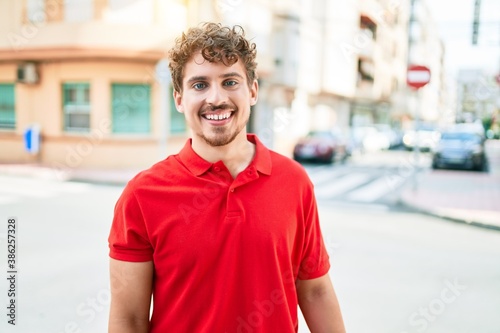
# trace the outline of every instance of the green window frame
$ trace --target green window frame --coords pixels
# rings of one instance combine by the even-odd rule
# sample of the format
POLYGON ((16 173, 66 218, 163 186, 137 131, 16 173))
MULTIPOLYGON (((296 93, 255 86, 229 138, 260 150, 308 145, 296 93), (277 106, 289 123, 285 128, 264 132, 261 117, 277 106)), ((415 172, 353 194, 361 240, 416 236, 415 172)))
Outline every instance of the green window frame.
POLYGON ((184 114, 181 113, 177 111, 174 98, 173 97, 173 87, 170 87, 169 92, 171 97, 170 100, 170 133, 173 134, 179 134, 186 133, 187 128, 185 119, 184 114))
POLYGON ((13 84, 2 83, 0 86, 0 129, 15 129, 16 125, 15 100, 15 85, 13 84))
POLYGON ((112 86, 112 133, 149 134, 151 131, 151 87, 147 84, 132 84, 114 83, 112 86))
POLYGON ((90 113, 91 109, 90 96, 90 83, 76 83, 72 82, 70 83, 64 83, 62 87, 63 93, 63 105, 64 123, 63 127, 66 132, 90 132, 90 113))

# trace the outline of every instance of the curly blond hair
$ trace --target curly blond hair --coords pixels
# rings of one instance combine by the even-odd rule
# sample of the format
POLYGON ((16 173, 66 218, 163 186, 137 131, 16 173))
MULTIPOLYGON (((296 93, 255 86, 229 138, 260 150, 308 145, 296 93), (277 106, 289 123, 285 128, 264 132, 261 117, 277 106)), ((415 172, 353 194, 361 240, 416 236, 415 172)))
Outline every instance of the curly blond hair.
POLYGON ((200 51, 204 59, 210 62, 221 62, 227 66, 231 66, 239 60, 241 60, 246 68, 248 85, 250 86, 257 77, 256 70, 257 65, 256 60, 256 47, 255 43, 250 43, 245 37, 244 29, 240 26, 236 25, 231 28, 214 23, 204 23, 199 27, 191 28, 180 37, 175 40, 175 45, 168 51, 169 64, 174 88, 178 93, 182 92, 182 84, 184 68, 186 64, 192 57, 196 53, 200 51))

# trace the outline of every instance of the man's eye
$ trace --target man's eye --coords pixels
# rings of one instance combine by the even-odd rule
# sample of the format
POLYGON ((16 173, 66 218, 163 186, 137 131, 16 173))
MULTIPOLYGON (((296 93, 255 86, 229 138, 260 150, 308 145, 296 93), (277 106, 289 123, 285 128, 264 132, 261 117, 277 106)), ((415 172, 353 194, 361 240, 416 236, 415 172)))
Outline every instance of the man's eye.
POLYGON ((237 83, 237 81, 231 80, 227 81, 225 81, 224 84, 226 86, 235 86, 237 83))
POLYGON ((203 83, 197 83, 193 85, 193 88, 197 90, 200 90, 206 87, 207 86, 203 83))

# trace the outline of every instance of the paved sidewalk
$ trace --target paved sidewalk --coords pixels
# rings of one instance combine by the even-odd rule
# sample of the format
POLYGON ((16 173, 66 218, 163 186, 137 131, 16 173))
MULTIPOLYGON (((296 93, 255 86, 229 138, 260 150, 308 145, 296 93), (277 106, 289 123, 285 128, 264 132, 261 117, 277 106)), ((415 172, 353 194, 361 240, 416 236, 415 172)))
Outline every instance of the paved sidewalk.
POLYGON ((451 171, 432 170, 434 171, 426 171, 420 175, 416 188, 409 186, 402 192, 400 199, 401 203, 422 212, 454 221, 500 230, 500 175, 494 175, 485 173, 462 171, 449 172, 451 171))
POLYGON ((419 175, 416 191, 412 186, 408 186, 402 193, 400 199, 401 203, 422 212, 459 222, 500 230, 500 140, 491 140, 486 142, 486 150, 488 158, 489 172, 483 172, 439 170, 428 170, 419 175))
POLYGON ((87 169, 83 168, 62 170, 42 165, 34 164, 0 164, 0 175, 6 175, 30 177, 62 181, 75 181, 111 185, 124 185, 138 173, 142 169, 110 169, 106 170, 100 169, 87 169))

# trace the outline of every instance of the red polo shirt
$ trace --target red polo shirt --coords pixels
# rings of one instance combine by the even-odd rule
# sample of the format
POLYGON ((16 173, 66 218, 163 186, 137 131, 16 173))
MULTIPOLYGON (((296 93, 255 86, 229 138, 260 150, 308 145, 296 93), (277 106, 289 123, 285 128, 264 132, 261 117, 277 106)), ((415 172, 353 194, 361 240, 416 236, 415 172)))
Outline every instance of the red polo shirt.
POLYGON ((151 320, 151 333, 174 332, 184 333, 200 332, 221 333, 298 332, 296 279, 310 279, 322 276, 329 271, 329 259, 323 243, 312 185, 303 168, 297 163, 268 149, 253 135, 248 135, 248 140, 256 145, 256 154, 251 164, 234 179, 222 162, 210 163, 195 154, 189 140, 179 154, 171 156, 139 174, 128 183, 116 205, 114 218, 109 238, 110 256, 118 260, 140 262, 154 260, 153 314, 151 320))

